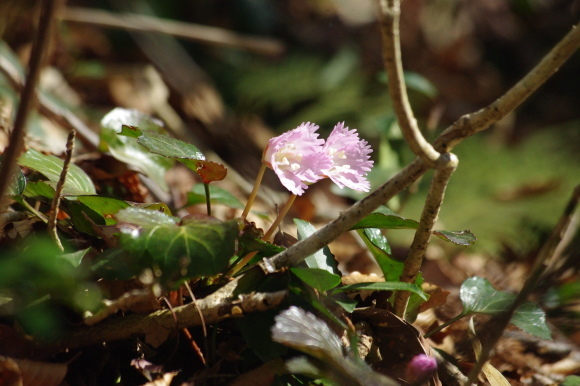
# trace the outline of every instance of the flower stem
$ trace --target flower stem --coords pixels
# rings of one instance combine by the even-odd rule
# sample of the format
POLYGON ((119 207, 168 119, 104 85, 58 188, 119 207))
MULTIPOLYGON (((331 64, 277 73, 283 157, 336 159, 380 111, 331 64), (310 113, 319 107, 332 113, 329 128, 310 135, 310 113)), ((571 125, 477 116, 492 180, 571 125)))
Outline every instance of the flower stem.
POLYGON ((266 166, 263 162, 256 178, 255 184, 253 189, 248 200, 241 217, 242 220, 245 220, 253 203, 255 200, 260 185, 264 174, 266 169, 266 166))
POLYGON ((206 202, 207 212, 208 216, 211 216, 211 197, 209 187, 209 183, 204 183, 205 194, 206 198, 206 202))
POLYGON ((289 210, 297 196, 293 194, 292 194, 278 215, 278 216, 266 233, 263 238, 264 241, 269 241, 272 235, 275 231, 289 210))
MULTIPOLYGON (((291 195, 274 222, 262 238, 265 241, 269 241, 272 235, 279 225, 289 210, 293 203, 297 195, 291 195)), ((258 251, 254 251, 249 253, 245 256, 232 268, 228 271, 227 275, 232 276, 236 274, 242 268, 258 253, 258 251)))

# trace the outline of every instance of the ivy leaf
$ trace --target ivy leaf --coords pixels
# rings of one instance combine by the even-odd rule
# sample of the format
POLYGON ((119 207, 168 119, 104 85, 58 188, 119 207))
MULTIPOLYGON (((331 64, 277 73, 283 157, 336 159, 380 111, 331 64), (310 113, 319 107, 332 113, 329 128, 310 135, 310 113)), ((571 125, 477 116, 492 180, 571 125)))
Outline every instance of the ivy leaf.
MULTIPOLYGON (((338 265, 334 257, 329 248, 326 246, 312 255, 308 256, 305 260, 306 265, 310 268, 317 268, 325 270, 333 274, 341 276, 341 273, 338 268, 338 265)), ((317 230, 311 224, 306 221, 298 219, 294 219, 294 221, 297 226, 298 241, 308 237, 317 230)))
MULTIPOLYGON (((463 306, 463 311, 457 316, 448 321, 434 330, 429 332, 428 336, 432 335, 460 318, 474 314, 480 314, 495 315, 509 310, 515 298, 515 295, 507 292, 496 290, 487 279, 479 277, 472 277, 465 280, 460 289, 460 296, 463 306)), ((528 302, 523 304, 515 311, 510 323, 527 332, 543 339, 551 339, 551 334, 546 322, 545 313, 535 303, 528 302)))
POLYGON ((214 162, 206 160, 204 155, 198 148, 193 145, 178 139, 157 132, 140 130, 134 127, 130 127, 124 126, 120 134, 135 137, 137 134, 137 142, 147 149, 152 153, 166 157, 175 159, 182 163, 195 172, 199 174, 204 183, 208 183, 224 179, 227 173, 227 169, 224 165, 214 162))
POLYGON ((209 218, 201 220, 193 219, 177 224, 174 218, 160 212, 134 208, 129 208, 120 211, 116 217, 121 222, 120 229, 122 233, 121 242, 123 248, 134 255, 150 258, 161 269, 164 280, 170 282, 195 277, 214 275, 226 269, 230 259, 235 254, 237 241, 240 229, 237 220, 223 222, 209 218))
POLYGON ((147 131, 161 134, 165 133, 162 122, 138 111, 120 108, 116 108, 110 112, 101 120, 100 147, 102 151, 109 151, 113 157, 132 166, 156 182, 166 192, 168 188, 164 178, 165 172, 172 166, 174 161, 165 157, 153 154, 148 151, 135 141, 134 136, 121 136, 117 134, 123 132, 123 126, 139 127, 140 131, 147 131))
MULTIPOLYGON (((417 221, 404 218, 393 212, 385 206, 381 206, 372 213, 361 220, 350 229, 352 230, 370 228, 393 229, 417 229, 419 224, 417 221)), ((437 231, 437 230, 432 233, 442 239, 453 243, 457 245, 466 246, 474 244, 476 240, 475 235, 468 230, 460 231, 437 231)))
MULTIPOLYGON (((56 186, 63 168, 64 161, 53 155, 45 155, 33 149, 29 149, 19 157, 18 164, 25 167, 32 169, 39 172, 49 179, 50 184, 56 186)), ((69 167, 66 179, 63 188, 63 195, 96 195, 96 190, 94 184, 88 175, 79 167, 71 163, 69 167)))
POLYGON ((289 270, 301 280, 307 284, 321 292, 325 292, 337 286, 341 283, 341 276, 331 273, 326 270, 317 268, 308 268, 294 267, 289 270))

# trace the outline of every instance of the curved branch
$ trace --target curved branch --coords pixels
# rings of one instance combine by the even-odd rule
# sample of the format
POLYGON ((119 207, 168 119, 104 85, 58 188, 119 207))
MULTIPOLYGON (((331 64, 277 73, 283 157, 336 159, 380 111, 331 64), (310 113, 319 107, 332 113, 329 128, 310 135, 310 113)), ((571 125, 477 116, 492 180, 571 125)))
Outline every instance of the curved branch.
MULTIPOLYGON (((440 152, 448 152, 456 145, 468 137, 487 128, 513 110, 520 104, 534 91, 557 71, 572 55, 580 44, 580 30, 574 27, 520 82, 492 104, 477 112, 463 116, 440 135, 434 143, 436 150, 440 152)), ((268 259, 264 259, 260 264, 264 272, 272 272, 281 267, 296 265, 332 241, 344 232, 349 230, 354 224, 403 190, 425 173, 429 168, 421 159, 417 158, 388 181, 362 200, 356 203, 336 219, 320 229, 307 238, 300 241, 284 251, 268 259)))
MULTIPOLYGON (((445 191, 451 176, 458 166, 458 159, 453 153, 443 153, 440 158, 441 165, 435 172, 417 230, 410 248, 410 251, 405 261, 403 271, 400 277, 400 282, 410 283, 414 283, 422 265, 428 243, 431 236, 434 224, 437 220, 444 197, 445 191)), ((394 312, 398 316, 404 319, 410 293, 408 291, 397 291, 394 306, 394 312)))
POLYGON ((426 141, 419 129, 411 107, 409 101, 404 80, 402 62, 399 27, 400 11, 400 0, 380 0, 379 7, 379 15, 383 46, 383 59, 386 71, 388 75, 388 89, 398 121, 400 128, 405 139, 414 154, 421 158, 424 162, 433 167, 440 154, 435 150, 431 144, 426 141))
POLYGON ((67 349, 73 349, 90 346, 101 343, 125 339, 140 335, 169 334, 184 328, 202 325, 202 319, 206 323, 214 323, 229 318, 241 317, 248 313, 267 310, 277 307, 287 296, 287 291, 281 291, 269 293, 254 293, 231 299, 231 295, 238 281, 233 281, 221 289, 205 298, 189 304, 169 310, 167 309, 144 315, 135 314, 119 318, 112 318, 93 326, 85 326, 74 329, 63 338, 50 346, 49 350, 57 352, 67 349))
POLYGON ((515 109, 543 84, 547 80, 558 71, 561 66, 573 55, 580 46, 580 28, 573 26, 570 32, 545 55, 543 59, 524 77, 502 96, 492 103, 476 112, 464 115, 444 131, 434 142, 435 149, 441 152, 449 152, 460 142, 464 139, 488 128, 494 123, 500 120, 515 109))

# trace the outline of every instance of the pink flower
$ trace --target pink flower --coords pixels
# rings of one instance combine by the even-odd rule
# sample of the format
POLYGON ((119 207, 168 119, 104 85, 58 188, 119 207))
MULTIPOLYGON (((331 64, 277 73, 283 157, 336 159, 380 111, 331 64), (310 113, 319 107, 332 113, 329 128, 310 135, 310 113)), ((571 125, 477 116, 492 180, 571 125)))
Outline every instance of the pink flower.
POLYGON ((312 123, 308 122, 302 124, 296 128, 271 139, 270 140, 264 152, 263 158, 263 162, 277 174, 282 184, 291 192, 296 195, 302 195, 307 187, 306 183, 313 183, 323 178, 325 173, 321 172, 331 167, 332 163, 331 159, 323 149, 324 139, 318 139, 317 131, 318 126, 312 123))
POLYGON ((413 357, 407 365, 406 370, 406 377, 408 382, 424 381, 428 378, 432 376, 437 369, 437 362, 435 358, 424 354, 420 354, 413 357))
POLYGON ((337 124, 329 136, 324 146, 324 151, 332 158, 332 166, 324 170, 324 174, 328 177, 341 188, 345 186, 352 189, 366 192, 370 190, 370 184, 366 178, 366 174, 371 170, 373 163, 370 159, 371 148, 365 140, 359 139, 356 129, 351 130, 347 127, 344 127, 344 122, 337 124))

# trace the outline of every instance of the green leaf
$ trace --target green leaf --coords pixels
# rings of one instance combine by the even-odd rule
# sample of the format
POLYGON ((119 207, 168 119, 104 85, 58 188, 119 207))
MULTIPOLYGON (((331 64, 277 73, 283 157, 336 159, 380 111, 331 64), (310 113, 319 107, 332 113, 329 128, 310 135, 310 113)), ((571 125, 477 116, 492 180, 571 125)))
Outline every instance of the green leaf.
POLYGON ((580 376, 574 375, 571 375, 567 376, 561 386, 580 386, 580 376))
POLYGON ((118 212, 115 216, 119 222, 132 224, 143 227, 152 227, 158 225, 176 225, 178 221, 175 217, 170 216, 161 211, 142 208, 134 207, 129 207, 118 212))
POLYGON ((44 181, 40 181, 36 182, 29 182, 26 187, 24 193, 25 197, 34 197, 38 198, 42 197, 50 200, 54 197, 55 189, 44 181))
MULTIPOLYGON (((329 248, 326 246, 312 255, 308 256, 305 260, 306 265, 310 268, 316 268, 324 270, 336 275, 342 275, 338 268, 338 265, 334 257, 329 248)), ((317 230, 308 222, 298 219, 294 219, 294 221, 297 226, 298 239, 301 240, 308 237, 317 230)))
POLYGON ((418 295, 420 297, 425 300, 427 300, 427 298, 423 291, 416 285, 414 284, 398 282, 371 282, 367 283, 358 283, 350 285, 346 285, 335 289, 331 292, 336 293, 350 291, 393 291, 402 290, 411 292, 418 295))
MULTIPOLYGON (((214 162, 205 160, 205 156, 193 145, 175 138, 162 134, 150 131, 140 131, 137 141, 151 152, 166 157, 176 159, 195 172, 199 174, 204 183, 222 180, 227 175, 227 170, 224 165, 214 162)), ((136 129, 132 128, 130 132, 133 138, 136 134, 136 129)), ((124 134, 128 129, 120 133, 124 134)))
MULTIPOLYGON (((475 313, 488 314, 496 314, 507 311, 515 299, 515 295, 510 293, 496 290, 486 279, 479 277, 472 277, 465 280, 460 289, 460 298, 463 304, 463 311, 459 317, 467 316, 475 313)), ((551 334, 545 320, 545 313, 536 305, 532 303, 524 303, 516 310, 512 319, 510 322, 526 332, 544 339, 549 339, 551 334)))
MULTIPOLYGON (((243 209, 244 206, 236 197, 226 190, 223 189, 216 186, 211 185, 209 186, 210 194, 210 202, 213 204, 220 204, 225 205, 232 208, 243 209)), ((204 188, 204 184, 197 184, 193 187, 192 191, 187 193, 187 205, 206 204, 206 197, 204 188)))
MULTIPOLYGON (((29 168, 39 172, 49 179, 50 182, 55 185, 59 181, 64 162, 56 156, 49 155, 45 155, 33 149, 30 149, 19 157, 18 164, 29 168)), ((95 195, 96 191, 93 183, 89 176, 79 167, 71 163, 68 172, 63 189, 63 195, 95 195)))
POLYGON ((385 280, 389 282, 398 280, 403 270, 404 263, 394 260, 390 254, 391 250, 386 238, 381 232, 380 229, 374 228, 367 228, 363 229, 357 229, 357 232, 375 259, 380 268, 385 278, 385 280))
MULTIPOLYGON (((385 206, 381 206, 371 214, 361 220, 350 229, 353 230, 367 228, 396 229, 417 229, 419 224, 417 221, 404 218, 393 212, 385 206)), ((469 230, 459 231, 437 231, 437 230, 432 233, 442 239, 458 245, 466 246, 471 245, 476 242, 476 238, 469 230)))
POLYGON ((82 249, 74 252, 68 253, 66 253, 61 256, 63 260, 67 260, 68 261, 77 269, 80 265, 84 256, 92 249, 90 248, 85 248, 87 249, 82 249))
POLYGON ((314 288, 321 292, 327 291, 339 285, 341 281, 341 277, 326 270, 317 268, 308 268, 294 267, 289 270, 295 275, 304 282, 314 288))
POLYGON ((148 131, 161 134, 165 133, 162 122, 135 110, 116 108, 103 117, 101 121, 100 147, 102 151, 109 151, 113 157, 132 166, 156 182, 166 192, 168 188, 164 178, 165 172, 172 166, 174 161, 165 157, 153 154, 138 143, 134 138, 117 135, 123 131, 123 125, 137 127, 142 132, 148 131))
POLYGON ((171 217, 159 212, 133 208, 128 208, 120 211, 116 216, 120 223, 119 227, 122 233, 121 242, 124 249, 138 256, 145 256, 152 259, 161 269, 165 281, 171 282, 183 279, 212 275, 219 273, 227 268, 230 258, 235 254, 237 241, 240 229, 237 220, 223 222, 211 219, 197 220, 191 219, 179 225, 171 217), (136 230, 135 225, 141 228, 136 230))
POLYGON ((444 240, 449 241, 457 245, 465 246, 469 246, 474 244, 477 239, 473 233, 469 230, 459 231, 454 231, 434 230, 433 234, 444 240))
POLYGON ((81 232, 94 236, 100 236, 93 228, 94 225, 104 226, 106 222, 103 216, 84 204, 78 201, 68 200, 63 200, 62 205, 64 209, 70 217, 70 220, 75 230, 81 232))
POLYGON ((105 219, 105 225, 114 225, 116 222, 113 216, 120 210, 131 206, 126 202, 122 200, 100 196, 80 196, 76 199, 80 202, 100 215, 105 219))

